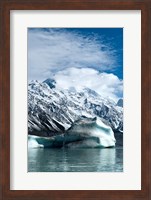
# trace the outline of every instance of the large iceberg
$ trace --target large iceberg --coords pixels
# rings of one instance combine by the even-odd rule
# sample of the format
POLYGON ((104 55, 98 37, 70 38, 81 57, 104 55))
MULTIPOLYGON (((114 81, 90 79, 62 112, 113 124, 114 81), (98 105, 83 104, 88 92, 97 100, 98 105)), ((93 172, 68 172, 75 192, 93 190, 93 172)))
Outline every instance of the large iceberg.
POLYGON ((74 123, 66 132, 59 134, 54 135, 50 137, 45 137, 30 135, 28 137, 28 147, 45 147, 43 148, 50 147, 58 147, 79 148, 93 148, 110 147, 114 147, 116 142, 113 131, 112 131, 111 127, 108 126, 103 123, 100 119, 96 117, 92 119, 92 118, 83 117, 83 119, 81 119, 75 122, 74 123))

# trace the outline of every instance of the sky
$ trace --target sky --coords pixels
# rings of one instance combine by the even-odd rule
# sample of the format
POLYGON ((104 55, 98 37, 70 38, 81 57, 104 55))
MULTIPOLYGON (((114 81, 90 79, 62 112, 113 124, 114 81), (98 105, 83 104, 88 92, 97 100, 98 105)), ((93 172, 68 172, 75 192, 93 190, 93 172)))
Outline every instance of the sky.
POLYGON ((89 88, 94 90, 103 96, 108 97, 116 101, 123 96, 123 28, 28 28, 28 80, 36 80, 43 81, 48 78, 52 78, 56 80, 58 88, 68 89, 71 87, 75 87, 75 89, 80 90, 85 87, 89 87, 89 88))

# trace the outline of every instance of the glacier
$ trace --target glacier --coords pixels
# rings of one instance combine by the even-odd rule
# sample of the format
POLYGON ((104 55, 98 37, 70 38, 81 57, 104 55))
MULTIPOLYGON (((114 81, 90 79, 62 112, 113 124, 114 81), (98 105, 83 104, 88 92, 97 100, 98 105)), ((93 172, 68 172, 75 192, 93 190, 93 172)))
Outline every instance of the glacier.
POLYGON ((82 119, 78 120, 64 133, 54 135, 50 137, 48 136, 46 137, 42 136, 28 135, 28 147, 31 148, 42 148, 40 147, 47 148, 63 147, 68 148, 99 148, 110 147, 114 147, 116 142, 112 128, 104 124, 99 118, 95 117, 96 118, 91 118, 83 117, 82 119))

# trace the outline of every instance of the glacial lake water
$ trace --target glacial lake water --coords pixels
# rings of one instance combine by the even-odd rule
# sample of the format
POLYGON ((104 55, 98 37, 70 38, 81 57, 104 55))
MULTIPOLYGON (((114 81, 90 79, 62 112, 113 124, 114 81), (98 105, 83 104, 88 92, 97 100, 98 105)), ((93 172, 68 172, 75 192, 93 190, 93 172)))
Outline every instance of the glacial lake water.
POLYGON ((28 172, 122 172, 123 170, 123 148, 124 147, 120 146, 119 147, 111 148, 105 148, 101 149, 95 148, 84 149, 56 148, 57 149, 49 148, 29 148, 28 151, 28 172))

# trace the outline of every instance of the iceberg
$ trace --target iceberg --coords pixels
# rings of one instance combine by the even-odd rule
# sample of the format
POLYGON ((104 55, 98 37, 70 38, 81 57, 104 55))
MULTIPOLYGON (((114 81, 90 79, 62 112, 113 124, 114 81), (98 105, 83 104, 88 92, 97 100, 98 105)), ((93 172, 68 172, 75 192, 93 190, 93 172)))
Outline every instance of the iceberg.
POLYGON ((71 143, 71 142, 66 146, 75 147, 94 147, 92 148, 101 147, 114 147, 116 142, 114 135, 114 133, 112 130, 112 128, 104 124, 99 118, 95 117, 96 118, 83 118, 82 120, 80 119, 79 121, 75 122, 73 126, 68 130, 66 135, 65 136, 65 140, 69 140, 72 141, 72 138, 76 138, 77 140, 71 143))
POLYGON ((28 137, 29 144, 28 145, 29 148, 41 147, 48 148, 62 147, 73 148, 99 148, 114 147, 116 142, 112 128, 104 124, 99 118, 95 117, 96 118, 91 118, 83 117, 83 119, 78 120, 64 133, 63 133, 49 137, 45 137, 30 135, 28 137))
POLYGON ((38 136, 30 135, 28 135, 28 148, 35 148, 44 147, 44 145, 43 144, 39 144, 37 140, 37 138, 40 138, 38 136))

